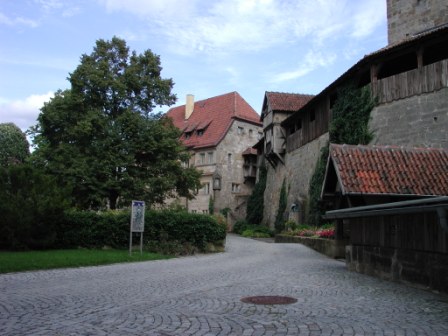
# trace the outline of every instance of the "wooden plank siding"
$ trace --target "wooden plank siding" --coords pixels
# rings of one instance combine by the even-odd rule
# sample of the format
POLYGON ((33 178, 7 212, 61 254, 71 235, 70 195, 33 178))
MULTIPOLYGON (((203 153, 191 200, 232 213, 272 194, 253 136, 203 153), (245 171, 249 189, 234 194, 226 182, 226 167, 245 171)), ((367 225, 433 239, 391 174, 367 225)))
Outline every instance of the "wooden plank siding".
POLYGON ((286 149, 288 153, 312 141, 328 131, 330 113, 329 108, 328 99, 323 99, 312 106, 298 113, 295 118, 291 119, 290 124, 287 128, 287 134, 286 149), (301 129, 299 130, 292 131, 293 128, 298 119, 301 119, 301 129), (314 112, 314 121, 311 120, 311 116, 314 112))
POLYGON ((448 60, 444 60, 427 65, 421 68, 408 71, 395 75, 372 82, 371 84, 373 95, 377 97, 380 104, 385 103, 419 94, 431 92, 439 90, 448 86, 448 60))
POLYGON ((441 227, 438 223, 438 217, 436 213, 423 213, 417 214, 370 217, 355 219, 350 219, 350 241, 352 245, 372 246, 404 249, 440 253, 448 253, 448 235, 441 227))

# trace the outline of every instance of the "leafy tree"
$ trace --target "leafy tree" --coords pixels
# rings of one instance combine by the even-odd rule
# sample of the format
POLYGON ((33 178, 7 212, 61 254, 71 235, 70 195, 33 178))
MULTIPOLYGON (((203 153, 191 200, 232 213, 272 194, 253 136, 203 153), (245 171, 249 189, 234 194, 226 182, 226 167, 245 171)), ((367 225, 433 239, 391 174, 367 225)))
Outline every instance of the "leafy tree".
POLYGON ((69 77, 71 89, 63 91, 58 91, 53 99, 44 105, 38 118, 38 123, 32 130, 37 148, 33 155, 34 164, 40 165, 72 187, 75 204, 81 208, 103 208, 108 206, 113 209, 123 203, 128 204, 131 199, 136 198, 152 203, 161 203, 166 197, 176 195, 192 198, 190 190, 199 186, 199 172, 192 168, 182 168, 181 162, 187 160, 188 155, 179 141, 180 131, 167 119, 152 113, 156 106, 171 105, 177 99, 171 92, 173 80, 161 78, 160 58, 149 50, 142 54, 130 53, 125 41, 115 37, 110 41, 98 40, 91 55, 82 55, 80 64, 69 77))
POLYGON ((63 215, 64 211, 67 207, 67 191, 59 186, 54 178, 25 163, 18 165, 12 165, 8 167, 0 167, 0 249, 33 249, 53 247, 56 242, 57 232, 56 228, 63 215))
POLYGON ((267 173, 267 169, 264 164, 260 166, 259 179, 255 186, 253 191, 247 202, 246 221, 251 224, 259 224, 263 221, 264 203, 264 194, 266 187, 267 173))
POLYGON ((23 163, 29 155, 29 144, 24 133, 15 124, 11 123, 0 123, 0 166, 5 167, 14 164, 23 163))

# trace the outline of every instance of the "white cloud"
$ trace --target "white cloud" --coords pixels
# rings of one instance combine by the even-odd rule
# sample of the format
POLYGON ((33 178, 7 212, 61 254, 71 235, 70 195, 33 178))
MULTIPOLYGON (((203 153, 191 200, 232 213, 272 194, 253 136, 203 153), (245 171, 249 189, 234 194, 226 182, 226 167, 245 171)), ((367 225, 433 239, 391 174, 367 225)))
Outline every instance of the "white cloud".
POLYGON ((302 60, 301 58, 299 67, 291 71, 283 72, 277 74, 273 76, 270 81, 273 83, 277 83, 282 82, 293 80, 304 76, 316 69, 322 67, 326 67, 334 63, 337 57, 334 53, 329 52, 325 54, 319 51, 309 51, 302 60))
POLYGON ((32 95, 22 100, 7 101, 6 99, 0 97, 0 123, 11 122, 15 124, 24 131, 30 127, 36 124, 36 119, 40 112, 40 108, 42 108, 45 102, 48 102, 54 95, 53 91, 48 93, 40 95, 32 95))
POLYGON ((358 3, 359 5, 358 9, 355 14, 353 18, 352 36, 356 38, 362 38, 369 35, 380 25, 385 24, 386 12, 386 1, 370 0, 366 0, 358 3))
POLYGON ((33 28, 35 28, 39 26, 39 22, 35 20, 28 19, 21 17, 19 17, 11 18, 7 16, 0 12, 0 24, 2 24, 10 26, 25 26, 33 28))
POLYGON ((306 39, 315 45, 323 44, 327 39, 343 34, 357 38, 370 34, 384 15, 378 0, 364 0, 360 4, 347 0, 303 0, 299 1, 253 0, 219 0, 211 2, 203 0, 97 0, 110 11, 118 11, 131 13, 148 22, 150 29, 156 29, 159 35, 167 37, 167 41, 172 50, 180 54, 241 52, 248 51, 258 51, 290 43, 299 43, 306 39), (355 23, 355 32, 352 23, 354 17, 355 23))

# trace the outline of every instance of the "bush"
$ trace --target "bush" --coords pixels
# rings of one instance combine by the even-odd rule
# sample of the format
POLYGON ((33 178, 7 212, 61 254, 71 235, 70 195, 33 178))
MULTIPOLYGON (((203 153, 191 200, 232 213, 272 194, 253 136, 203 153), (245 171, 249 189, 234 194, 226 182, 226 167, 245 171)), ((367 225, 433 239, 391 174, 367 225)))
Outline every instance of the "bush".
POLYGON ((18 250, 29 249, 41 249, 53 247, 57 240, 57 228, 63 216, 64 211, 68 206, 67 201, 67 192, 59 186, 53 178, 26 164, 22 164, 0 169, 0 249, 18 250))
MULTIPOLYGON (((185 211, 150 210, 145 213, 145 221, 144 244, 152 251, 177 255, 198 251, 205 251, 209 243, 223 244, 226 234, 226 227, 211 216, 199 214, 192 214, 185 211)), ((59 242, 65 247, 100 247, 109 246, 115 248, 129 248, 129 235, 130 211, 109 211, 100 213, 84 211, 69 211, 64 217, 64 222, 59 231, 60 237, 59 242)))
POLYGON ((242 234, 242 232, 246 230, 250 225, 247 221, 247 220, 242 219, 244 220, 237 220, 234 225, 233 227, 233 231, 231 232, 238 234, 242 234))

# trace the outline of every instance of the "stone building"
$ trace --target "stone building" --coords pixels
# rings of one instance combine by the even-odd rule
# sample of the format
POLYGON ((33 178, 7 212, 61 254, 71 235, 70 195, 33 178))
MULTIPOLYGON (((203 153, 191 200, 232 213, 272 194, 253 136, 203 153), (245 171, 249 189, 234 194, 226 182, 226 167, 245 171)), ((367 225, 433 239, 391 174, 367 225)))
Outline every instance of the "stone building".
POLYGON ((214 213, 227 208, 229 224, 245 217, 246 203, 248 197, 252 192, 256 176, 256 152, 251 147, 262 137, 262 129, 259 116, 251 106, 236 92, 226 94, 194 102, 194 95, 187 95, 186 105, 171 108, 166 114, 182 132, 181 140, 192 155, 188 165, 193 166, 202 171, 201 183, 203 187, 198 191, 194 200, 179 200, 190 212, 201 213, 209 213, 209 206, 213 203, 214 213))
POLYGON ((388 13, 389 45, 363 58, 321 92, 296 109, 285 113, 278 113, 279 119, 268 117, 270 101, 266 95, 262 113, 264 133, 264 146, 259 147, 269 164, 267 184, 264 200, 264 222, 273 227, 279 201, 280 190, 283 179, 288 187, 288 203, 286 217, 300 222, 306 210, 310 181, 322 147, 328 144, 328 130, 332 114, 332 107, 337 99, 338 89, 352 82, 358 87, 369 86, 378 103, 371 113, 369 127, 374 133, 373 145, 396 145, 414 147, 427 147, 448 148, 448 6, 445 0, 388 0, 388 13), (410 3, 416 6, 413 10, 410 3), (271 155, 272 150, 277 155, 271 155))

